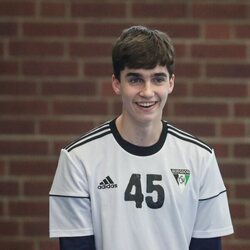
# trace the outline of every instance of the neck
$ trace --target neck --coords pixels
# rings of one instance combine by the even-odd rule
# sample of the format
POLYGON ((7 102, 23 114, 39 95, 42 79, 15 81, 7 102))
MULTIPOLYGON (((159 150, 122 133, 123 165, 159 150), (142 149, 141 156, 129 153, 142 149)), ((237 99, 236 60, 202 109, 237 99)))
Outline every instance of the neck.
POLYGON ((127 141, 135 145, 140 146, 145 146, 143 147, 151 146, 156 143, 159 139, 161 134, 162 128, 162 122, 160 121, 147 124, 135 124, 131 122, 130 122, 121 115, 117 118, 116 123, 117 128, 122 137, 127 141))

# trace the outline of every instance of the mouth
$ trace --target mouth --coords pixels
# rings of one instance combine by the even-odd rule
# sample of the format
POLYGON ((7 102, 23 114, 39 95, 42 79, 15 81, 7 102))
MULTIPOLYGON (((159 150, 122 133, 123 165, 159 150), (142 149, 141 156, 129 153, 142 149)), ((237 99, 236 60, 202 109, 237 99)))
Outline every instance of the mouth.
POLYGON ((148 109, 152 107, 158 103, 157 101, 152 101, 150 102, 135 102, 135 104, 141 108, 143 108, 148 109))

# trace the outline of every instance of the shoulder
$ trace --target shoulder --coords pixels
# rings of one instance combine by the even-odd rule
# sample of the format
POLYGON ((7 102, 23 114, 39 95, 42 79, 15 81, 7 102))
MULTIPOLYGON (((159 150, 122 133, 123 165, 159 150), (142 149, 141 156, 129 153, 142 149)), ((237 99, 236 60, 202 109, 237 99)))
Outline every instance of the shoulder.
POLYGON ((211 154, 212 154, 213 150, 209 145, 202 140, 195 136, 180 129, 179 129, 165 121, 164 121, 167 131, 168 136, 172 137, 173 138, 178 141, 178 143, 184 146, 185 145, 191 146, 205 150, 211 154))
POLYGON ((94 142, 96 141, 101 142, 99 141, 107 135, 108 135, 112 133, 110 126, 110 121, 106 121, 108 122, 102 124, 99 126, 94 128, 70 143, 64 147, 64 151, 65 150, 69 152, 77 148, 90 143, 90 142, 94 142))

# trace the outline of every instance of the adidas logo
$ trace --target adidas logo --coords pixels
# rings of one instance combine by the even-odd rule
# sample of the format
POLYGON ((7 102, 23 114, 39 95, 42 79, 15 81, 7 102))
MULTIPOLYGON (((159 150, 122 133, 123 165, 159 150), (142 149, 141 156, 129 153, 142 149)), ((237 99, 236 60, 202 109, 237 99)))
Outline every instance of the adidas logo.
POLYGON ((114 184, 113 180, 108 176, 101 182, 100 183, 98 186, 98 189, 104 189, 109 188, 107 189, 113 188, 117 188, 117 184, 114 184))

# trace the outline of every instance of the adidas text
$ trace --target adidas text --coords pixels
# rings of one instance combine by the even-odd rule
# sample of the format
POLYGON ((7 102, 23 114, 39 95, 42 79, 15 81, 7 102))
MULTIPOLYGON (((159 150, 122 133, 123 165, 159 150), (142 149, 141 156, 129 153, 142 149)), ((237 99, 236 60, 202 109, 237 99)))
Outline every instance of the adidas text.
POLYGON ((104 189, 109 188, 107 189, 112 188, 117 188, 117 184, 105 184, 107 185, 102 184, 104 185, 100 185, 99 184, 98 189, 104 189))

